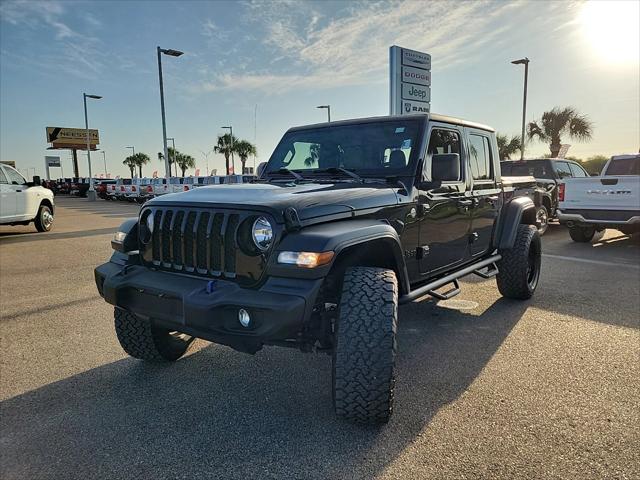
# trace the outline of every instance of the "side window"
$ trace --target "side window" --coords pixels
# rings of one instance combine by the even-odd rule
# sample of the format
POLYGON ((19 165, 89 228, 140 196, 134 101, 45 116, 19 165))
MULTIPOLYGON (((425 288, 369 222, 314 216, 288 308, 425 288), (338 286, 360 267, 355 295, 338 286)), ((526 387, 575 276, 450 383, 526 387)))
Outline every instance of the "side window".
POLYGON ((6 184, 8 183, 7 178, 2 168, 0 168, 0 184, 6 184))
POLYGON ((431 178, 447 178, 444 180, 453 182, 462 180, 462 162, 460 134, 456 131, 437 128, 432 129, 427 152, 428 157, 431 159, 431 178), (434 158, 434 155, 440 155, 442 154, 458 154, 460 159, 458 165, 447 165, 442 163, 443 159, 434 158))
POLYGON ((558 175, 561 179, 565 178, 572 177, 572 174, 568 163, 566 162, 554 162, 555 164, 555 168, 558 175))
POLYGON ((23 185, 27 182, 26 181, 22 175, 18 173, 18 172, 11 168, 6 168, 5 170, 8 178, 8 183, 12 184, 23 185))
POLYGON ((589 176, 587 174, 582 167, 576 164, 574 164, 570 163, 569 166, 573 177, 585 177, 589 176))
POLYGON ((487 137, 474 134, 470 134, 469 140, 471 172, 474 180, 489 180, 492 178, 491 165, 491 155, 489 145, 489 141, 487 137))

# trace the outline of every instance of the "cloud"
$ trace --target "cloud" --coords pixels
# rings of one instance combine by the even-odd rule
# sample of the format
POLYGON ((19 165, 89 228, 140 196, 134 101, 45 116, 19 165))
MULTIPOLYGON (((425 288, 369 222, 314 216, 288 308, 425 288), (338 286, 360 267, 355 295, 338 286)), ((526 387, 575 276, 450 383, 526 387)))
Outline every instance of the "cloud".
POLYGON ((434 66, 441 71, 472 60, 482 47, 490 42, 501 41, 501 35, 514 26, 508 21, 508 15, 519 4, 485 1, 463 2, 442 1, 429 3, 414 1, 375 2, 354 2, 342 5, 339 11, 325 12, 318 10, 328 4, 285 1, 276 2, 251 2, 245 5, 248 24, 257 32, 261 32, 262 45, 276 66, 265 66, 250 75, 227 64, 224 74, 211 74, 192 89, 206 91, 254 88, 267 93, 279 93, 291 88, 311 86, 317 89, 348 85, 368 84, 387 81, 388 47, 395 44, 431 52, 434 66))
MULTIPOLYGON (((95 37, 83 34, 70 27, 63 19, 68 13, 61 2, 51 1, 14 0, 3 2, 0 6, 0 20, 19 27, 26 27, 32 30, 40 32, 44 29, 50 31, 56 41, 48 46, 52 49, 38 48, 37 54, 21 55, 15 52, 10 55, 16 63, 32 66, 36 63, 40 69, 62 70, 69 74, 84 78, 93 78, 104 69, 105 55, 100 47, 100 41, 95 37)), ((95 27, 101 25, 100 21, 89 13, 84 13, 82 18, 95 27)), ((3 56, 7 56, 9 52, 3 51, 3 56)))

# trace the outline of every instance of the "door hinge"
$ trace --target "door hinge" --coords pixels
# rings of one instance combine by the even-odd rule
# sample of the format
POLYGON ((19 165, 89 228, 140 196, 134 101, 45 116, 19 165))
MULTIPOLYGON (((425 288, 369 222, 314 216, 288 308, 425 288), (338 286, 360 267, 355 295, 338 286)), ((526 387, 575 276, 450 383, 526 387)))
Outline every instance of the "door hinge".
POLYGON ((479 234, 476 232, 472 232, 469 236, 469 243, 472 244, 476 242, 479 238, 479 234))
POLYGON ((426 255, 428 255, 430 251, 430 247, 427 245, 423 246, 420 246, 416 248, 416 259, 421 260, 419 259, 423 259, 426 255))

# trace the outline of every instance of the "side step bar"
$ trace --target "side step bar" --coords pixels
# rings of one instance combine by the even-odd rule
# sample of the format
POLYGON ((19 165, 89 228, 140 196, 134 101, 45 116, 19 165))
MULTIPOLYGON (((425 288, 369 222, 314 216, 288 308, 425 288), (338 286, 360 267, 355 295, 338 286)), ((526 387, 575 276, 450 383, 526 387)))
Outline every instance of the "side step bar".
POLYGON ((430 295, 440 299, 445 299, 450 298, 460 292, 457 279, 473 273, 482 276, 487 275, 486 279, 497 274, 497 269, 495 266, 487 272, 477 272, 481 269, 494 264, 502 258, 501 255, 497 254, 450 274, 426 284, 400 297, 398 302, 401 304, 409 303, 426 295, 430 295), (434 291, 439 288, 450 283, 454 283, 454 288, 448 292, 441 294, 434 291))

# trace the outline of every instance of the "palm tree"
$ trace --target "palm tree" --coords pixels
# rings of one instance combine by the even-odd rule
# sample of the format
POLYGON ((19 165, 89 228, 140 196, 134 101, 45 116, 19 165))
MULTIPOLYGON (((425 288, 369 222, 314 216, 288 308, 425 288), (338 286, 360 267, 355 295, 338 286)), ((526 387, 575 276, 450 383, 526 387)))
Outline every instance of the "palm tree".
POLYGON ((245 140, 241 140, 234 144, 234 151, 239 155, 242 166, 241 174, 245 174, 245 165, 247 160, 250 155, 257 155, 257 151, 255 145, 245 140))
POLYGON ((195 160, 192 156, 185 154, 176 151, 175 160, 176 164, 181 170, 182 177, 186 176, 185 175, 186 168, 195 168, 196 164, 195 160))
MULTIPOLYGON (((171 176, 171 166, 174 162, 175 164, 176 156, 176 151, 172 148, 174 147, 168 147, 169 163, 169 173, 171 176)), ((164 161, 164 155, 162 152, 158 152, 157 156, 158 160, 163 161, 164 161)))
POLYGON ((229 175, 230 171, 229 159, 233 151, 235 151, 236 143, 239 141, 234 137, 229 134, 225 134, 217 136, 217 144, 214 148, 214 152, 223 154, 225 158, 226 168, 226 174, 229 175))
POLYGON ((123 162, 124 166, 125 165, 130 169, 131 177, 132 179, 134 176, 135 169, 137 165, 137 164, 135 160, 132 155, 132 156, 127 156, 123 162))
POLYGON ((533 139, 537 137, 538 140, 545 142, 550 142, 550 150, 552 158, 556 158, 561 147, 561 136, 566 134, 572 139, 579 141, 585 141, 592 138, 593 130, 593 125, 585 115, 581 115, 573 107, 566 107, 562 109, 559 107, 555 107, 551 110, 543 113, 542 117, 540 122, 534 121, 528 124, 528 138, 533 139))
POLYGON ((504 135, 497 133, 496 137, 499 153, 499 158, 501 161, 510 159, 513 154, 520 150, 520 136, 513 136, 509 139, 506 135, 504 135))
POLYGON ((142 169, 143 165, 149 163, 150 159, 148 155, 144 153, 140 152, 139 152, 127 158, 129 158, 133 162, 134 166, 137 166, 139 170, 139 177, 142 178, 142 169))

